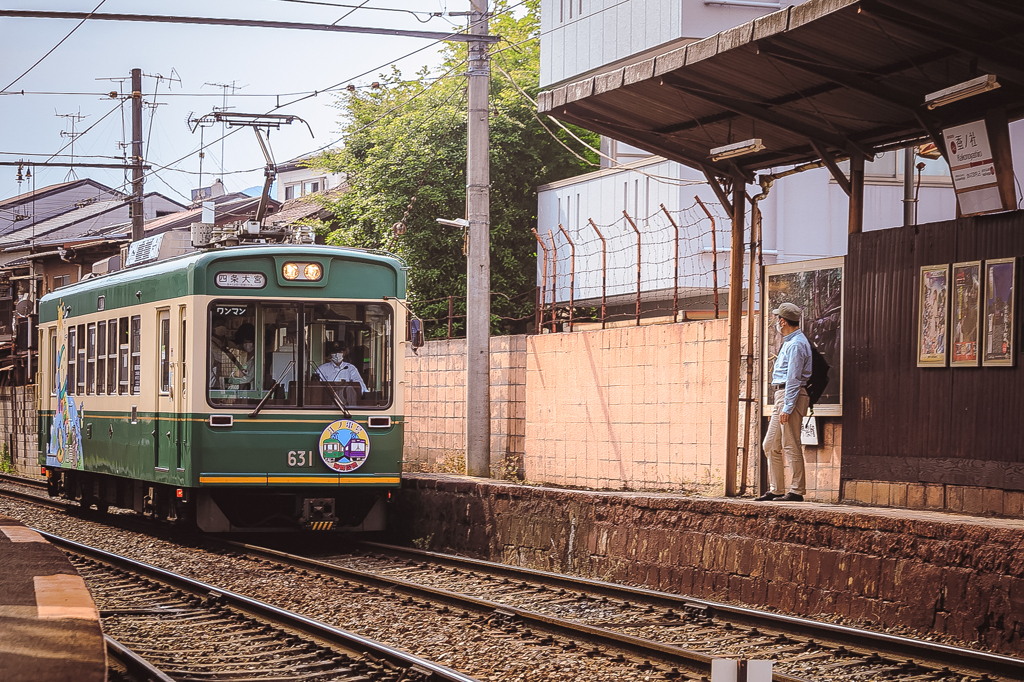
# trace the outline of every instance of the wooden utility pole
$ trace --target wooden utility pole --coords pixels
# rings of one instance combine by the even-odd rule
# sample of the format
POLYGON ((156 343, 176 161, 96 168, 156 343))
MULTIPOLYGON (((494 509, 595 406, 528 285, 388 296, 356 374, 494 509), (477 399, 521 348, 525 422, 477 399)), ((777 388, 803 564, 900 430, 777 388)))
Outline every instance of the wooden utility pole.
MULTIPOLYGON (((469 223, 469 246, 467 260, 467 321, 466 434, 466 473, 471 476, 490 477, 490 390, 489 331, 490 320, 489 169, 489 89, 490 71, 487 39, 475 39, 468 42, 467 205, 467 216, 469 223)), ((488 37, 488 0, 471 0, 469 35, 488 37)))
POLYGON ((741 353, 741 326, 743 299, 743 265, 745 206, 745 180, 738 174, 733 180, 731 255, 730 256, 730 278, 728 312, 729 316, 729 338, 727 408, 727 420, 725 470, 725 495, 731 497, 737 495, 737 466, 739 419, 739 385, 741 353))
POLYGON ((129 205, 132 222, 132 242, 137 241, 145 237, 143 196, 144 186, 142 131, 143 127, 142 118, 142 69, 136 68, 131 70, 132 128, 132 179, 133 195, 129 205))

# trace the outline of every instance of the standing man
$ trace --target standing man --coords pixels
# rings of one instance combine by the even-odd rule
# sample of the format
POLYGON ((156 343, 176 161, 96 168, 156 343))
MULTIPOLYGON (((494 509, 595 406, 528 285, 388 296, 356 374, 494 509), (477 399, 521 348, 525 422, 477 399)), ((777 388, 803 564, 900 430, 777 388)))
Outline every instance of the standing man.
POLYGON ((784 339, 774 365, 771 378, 774 395, 774 409, 762 447, 768 460, 770 489, 755 500, 760 501, 803 501, 803 496, 806 492, 804 463, 800 436, 803 417, 808 411, 809 399, 805 386, 812 373, 812 357, 810 344, 799 327, 801 311, 794 303, 785 302, 771 312, 778 317, 777 328, 784 339), (783 451, 788 459, 792 472, 792 480, 789 492, 785 492, 785 472, 783 451))

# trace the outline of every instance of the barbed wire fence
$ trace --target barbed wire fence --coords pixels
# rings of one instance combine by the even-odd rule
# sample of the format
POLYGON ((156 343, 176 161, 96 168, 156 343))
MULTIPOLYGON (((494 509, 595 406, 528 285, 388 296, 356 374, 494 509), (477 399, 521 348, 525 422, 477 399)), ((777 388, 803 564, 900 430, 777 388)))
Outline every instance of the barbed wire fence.
MULTIPOLYGON (((513 295, 492 291, 492 321, 518 325, 530 333, 573 331, 579 324, 588 329, 635 324, 725 317, 730 267, 731 217, 719 202, 705 201, 695 196, 692 204, 674 211, 662 206, 645 216, 634 216, 623 209, 621 218, 607 224, 581 218, 571 228, 561 224, 532 230, 537 244, 539 285, 513 295)), ((409 301, 424 326, 424 337, 432 339, 462 338, 465 334, 465 294, 409 301)))
POLYGON ((634 216, 624 210, 617 221, 601 224, 589 218, 570 229, 563 225, 534 231, 540 254, 538 295, 535 328, 572 331, 577 324, 600 323, 602 329, 610 323, 630 320, 638 326, 642 320, 672 322, 688 319, 687 314, 722 317, 724 305, 723 283, 729 282, 731 223, 722 205, 695 197, 690 206, 672 212, 663 205, 646 216, 634 216))

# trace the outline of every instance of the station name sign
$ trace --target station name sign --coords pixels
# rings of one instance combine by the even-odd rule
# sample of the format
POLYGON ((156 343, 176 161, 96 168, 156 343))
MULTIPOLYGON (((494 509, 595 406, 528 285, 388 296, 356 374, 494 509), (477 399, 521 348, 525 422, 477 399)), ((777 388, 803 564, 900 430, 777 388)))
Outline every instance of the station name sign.
POLYGON ((243 272, 223 272, 215 274, 215 285, 220 288, 241 289, 259 289, 264 287, 267 281, 266 277, 263 273, 243 272))
POLYGON ((954 187, 961 214, 967 216, 1009 210, 1016 208, 1016 198, 1013 185, 1012 160, 1009 153, 1008 131, 1005 116, 989 115, 984 119, 944 129, 943 140, 949 163, 954 187))

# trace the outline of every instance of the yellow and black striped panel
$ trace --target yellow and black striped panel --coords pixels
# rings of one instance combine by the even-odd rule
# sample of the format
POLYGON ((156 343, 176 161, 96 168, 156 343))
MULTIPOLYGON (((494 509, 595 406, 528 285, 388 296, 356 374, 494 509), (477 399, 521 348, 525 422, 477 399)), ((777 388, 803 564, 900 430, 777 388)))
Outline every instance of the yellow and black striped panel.
POLYGON ((320 531, 327 531, 331 530, 334 524, 334 521, 316 521, 309 523, 309 530, 320 531))

